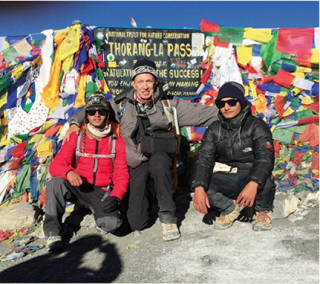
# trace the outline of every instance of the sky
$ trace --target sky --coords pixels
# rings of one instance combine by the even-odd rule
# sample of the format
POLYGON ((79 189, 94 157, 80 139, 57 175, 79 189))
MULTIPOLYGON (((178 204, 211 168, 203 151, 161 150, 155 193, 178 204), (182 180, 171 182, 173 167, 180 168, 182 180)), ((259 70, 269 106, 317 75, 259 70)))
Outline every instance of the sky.
POLYGON ((198 29, 202 19, 209 21, 220 26, 234 27, 271 28, 294 28, 319 27, 319 1, 0 1, 0 36, 17 36, 38 33, 46 29, 59 30, 71 26, 73 20, 80 20, 82 24, 86 24, 90 26, 131 27, 130 19, 134 18, 138 28, 144 28, 148 26, 155 28, 171 28, 176 29, 191 28, 198 29))

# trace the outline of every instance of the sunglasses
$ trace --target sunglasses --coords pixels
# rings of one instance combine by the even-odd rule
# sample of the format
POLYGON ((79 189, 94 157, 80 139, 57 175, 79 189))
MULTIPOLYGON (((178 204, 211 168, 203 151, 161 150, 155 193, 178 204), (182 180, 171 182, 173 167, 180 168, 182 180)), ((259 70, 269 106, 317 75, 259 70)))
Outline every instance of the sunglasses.
POLYGON ((224 107, 226 103, 230 106, 232 106, 230 107, 236 106, 236 105, 238 101, 237 99, 232 99, 225 101, 220 101, 222 100, 217 101, 216 104, 217 108, 221 109, 222 108, 224 107))
POLYGON ((90 109, 86 110, 87 114, 91 116, 94 116, 96 113, 97 112, 100 114, 98 115, 105 116, 107 115, 107 110, 105 109, 100 108, 102 109, 90 109))

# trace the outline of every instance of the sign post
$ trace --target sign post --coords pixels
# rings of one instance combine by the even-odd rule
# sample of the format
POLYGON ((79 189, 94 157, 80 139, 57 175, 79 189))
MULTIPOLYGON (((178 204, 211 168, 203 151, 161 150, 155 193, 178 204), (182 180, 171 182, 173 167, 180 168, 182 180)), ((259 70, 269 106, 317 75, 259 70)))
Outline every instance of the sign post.
POLYGON ((133 67, 137 60, 146 58, 155 62, 157 67, 157 74, 161 82, 165 82, 169 84, 170 88, 170 94, 176 96, 183 98, 193 98, 200 84, 200 80, 204 72, 199 66, 202 61, 204 53, 204 36, 199 30, 187 29, 172 29, 128 28, 98 27, 93 30, 95 36, 99 41, 103 50, 106 69, 104 75, 109 88, 114 95, 118 95, 127 88, 131 86, 131 74, 133 67))

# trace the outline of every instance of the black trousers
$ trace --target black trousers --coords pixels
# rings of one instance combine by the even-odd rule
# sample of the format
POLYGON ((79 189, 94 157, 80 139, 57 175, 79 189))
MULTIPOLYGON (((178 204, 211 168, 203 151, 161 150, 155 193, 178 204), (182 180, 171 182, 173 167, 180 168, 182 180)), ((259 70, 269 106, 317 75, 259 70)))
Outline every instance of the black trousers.
POLYGON ((129 224, 132 230, 142 230, 147 226, 149 219, 149 211, 148 213, 149 203, 147 193, 147 182, 149 175, 153 180, 159 208, 159 218, 161 223, 176 223, 175 211, 176 207, 173 198, 173 178, 172 174, 173 162, 173 157, 163 152, 157 152, 152 155, 148 161, 144 162, 136 168, 129 168, 130 178, 130 184, 128 194, 128 207, 127 216, 129 224))
POLYGON ((79 187, 74 187, 66 180, 59 177, 55 177, 48 182, 46 189, 46 199, 45 218, 43 226, 45 237, 61 235, 62 223, 62 217, 65 211, 66 203, 68 201, 75 203, 79 202, 81 204, 89 208, 93 213, 97 226, 107 232, 114 232, 122 223, 121 217, 118 211, 107 213, 103 212, 101 199, 105 195, 106 191, 88 184, 84 184, 79 187))
MULTIPOLYGON (((249 181, 249 171, 240 171, 237 173, 229 173, 219 172, 213 173, 210 182, 209 188, 207 192, 211 207, 218 210, 221 214, 225 215, 230 213, 234 210, 235 206, 232 200, 236 200, 242 189, 246 186, 249 181)), ((273 209, 273 203, 275 195, 276 186, 272 178, 269 177, 263 189, 258 191, 255 201, 254 206, 254 210, 261 212, 267 211, 273 209)))

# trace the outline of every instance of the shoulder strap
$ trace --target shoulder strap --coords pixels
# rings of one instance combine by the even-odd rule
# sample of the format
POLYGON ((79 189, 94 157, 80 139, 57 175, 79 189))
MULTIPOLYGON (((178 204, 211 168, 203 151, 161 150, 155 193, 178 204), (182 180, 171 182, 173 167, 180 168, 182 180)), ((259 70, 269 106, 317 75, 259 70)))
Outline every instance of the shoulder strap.
POLYGON ((125 107, 127 103, 128 99, 126 98, 124 99, 119 103, 119 106, 118 119, 120 123, 123 116, 124 110, 125 112, 125 107))
POLYGON ((168 119, 168 120, 172 125, 177 135, 180 135, 180 131, 179 126, 177 112, 176 108, 171 106, 170 102, 168 99, 165 99, 161 100, 164 110, 165 113, 168 119))
POLYGON ((116 149, 116 143, 117 137, 115 133, 113 133, 109 140, 109 149, 111 148, 111 151, 110 155, 112 160, 112 171, 113 173, 115 159, 116 149), (110 146, 111 142, 112 143, 112 147, 111 147, 110 146))
POLYGON ((84 139, 81 139, 82 137, 84 138, 85 136, 85 130, 83 130, 79 133, 77 141, 77 145, 75 159, 75 166, 77 166, 79 154, 81 153, 81 149, 80 146, 82 140, 83 143, 82 148, 84 145, 84 139))

